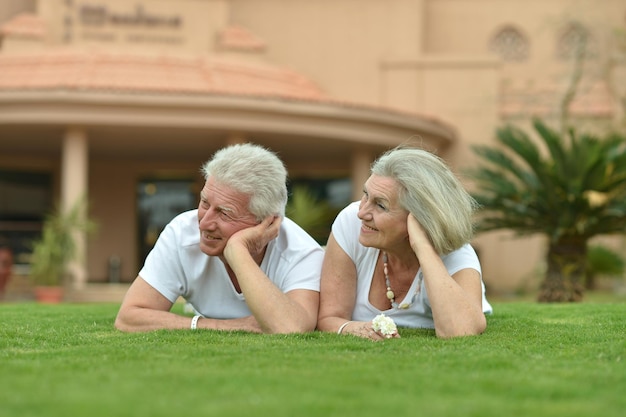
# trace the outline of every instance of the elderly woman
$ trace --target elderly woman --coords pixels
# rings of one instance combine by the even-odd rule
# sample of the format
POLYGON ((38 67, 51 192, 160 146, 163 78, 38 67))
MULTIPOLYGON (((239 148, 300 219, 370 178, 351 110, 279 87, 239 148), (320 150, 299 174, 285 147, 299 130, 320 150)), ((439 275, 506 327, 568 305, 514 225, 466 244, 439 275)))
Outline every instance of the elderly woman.
POLYGON ((442 160, 427 151, 406 147, 399 147, 385 153, 372 165, 371 175, 364 185, 362 199, 349 205, 335 218, 327 245, 322 271, 322 275, 318 329, 377 340, 387 337, 399 337, 397 331, 385 332, 371 322, 382 314, 393 320, 397 326, 415 328, 434 328, 437 336, 443 338, 481 334, 486 328, 485 313, 491 312, 491 307, 485 298, 480 265, 477 255, 469 243, 473 232, 471 219, 475 202, 442 160))

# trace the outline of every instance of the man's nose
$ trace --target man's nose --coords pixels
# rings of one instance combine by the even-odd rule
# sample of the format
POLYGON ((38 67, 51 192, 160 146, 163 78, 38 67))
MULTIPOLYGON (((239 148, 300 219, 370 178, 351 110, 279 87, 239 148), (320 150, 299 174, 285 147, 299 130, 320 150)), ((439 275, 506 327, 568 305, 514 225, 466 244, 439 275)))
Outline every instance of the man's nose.
POLYGON ((213 209, 209 209, 204 211, 201 215, 199 223, 202 226, 208 227, 215 224, 216 215, 217 215, 216 211, 212 210, 213 209))

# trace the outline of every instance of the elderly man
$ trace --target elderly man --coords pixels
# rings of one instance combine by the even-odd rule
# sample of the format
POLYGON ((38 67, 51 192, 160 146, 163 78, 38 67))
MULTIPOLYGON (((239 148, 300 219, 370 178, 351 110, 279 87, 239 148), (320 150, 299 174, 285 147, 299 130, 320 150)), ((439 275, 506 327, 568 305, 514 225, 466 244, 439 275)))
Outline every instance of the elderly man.
POLYGON ((206 182, 201 192, 198 209, 183 213, 174 218, 163 231, 123 301, 115 322, 117 328, 124 331, 149 331, 159 329, 210 329, 273 333, 305 332, 315 330, 319 303, 319 287, 323 250, 311 236, 283 215, 287 199, 286 179, 287 174, 283 164, 275 154, 255 144, 238 144, 221 149, 202 167, 206 182), (172 313, 170 308, 180 295, 193 307, 197 314, 192 318, 172 313))

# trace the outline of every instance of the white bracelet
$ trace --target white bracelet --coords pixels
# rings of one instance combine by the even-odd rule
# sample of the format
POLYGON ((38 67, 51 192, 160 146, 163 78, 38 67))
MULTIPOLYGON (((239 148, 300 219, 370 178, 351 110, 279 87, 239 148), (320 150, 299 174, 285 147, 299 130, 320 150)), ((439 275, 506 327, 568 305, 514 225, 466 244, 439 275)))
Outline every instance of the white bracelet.
POLYGON ((344 329, 348 324, 352 322, 353 321, 348 321, 346 322, 340 326, 337 332, 337 334, 341 334, 344 329))
POLYGON ((193 317, 191 321, 191 327, 190 325, 191 330, 196 330, 197 328, 197 324, 198 320, 203 316, 197 315, 193 317))

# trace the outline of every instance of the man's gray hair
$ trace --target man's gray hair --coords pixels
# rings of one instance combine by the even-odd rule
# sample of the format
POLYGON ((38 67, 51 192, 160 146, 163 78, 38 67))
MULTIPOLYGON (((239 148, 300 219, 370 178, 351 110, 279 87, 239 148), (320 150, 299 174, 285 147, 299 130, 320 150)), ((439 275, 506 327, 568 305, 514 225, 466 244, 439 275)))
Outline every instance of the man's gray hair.
POLYGON ((270 215, 277 215, 284 217, 288 195, 286 186, 287 172, 283 163, 275 153, 259 145, 248 143, 228 146, 219 150, 203 165, 202 169, 205 179, 211 177, 218 183, 225 185, 250 196, 249 211, 260 221, 270 215))

